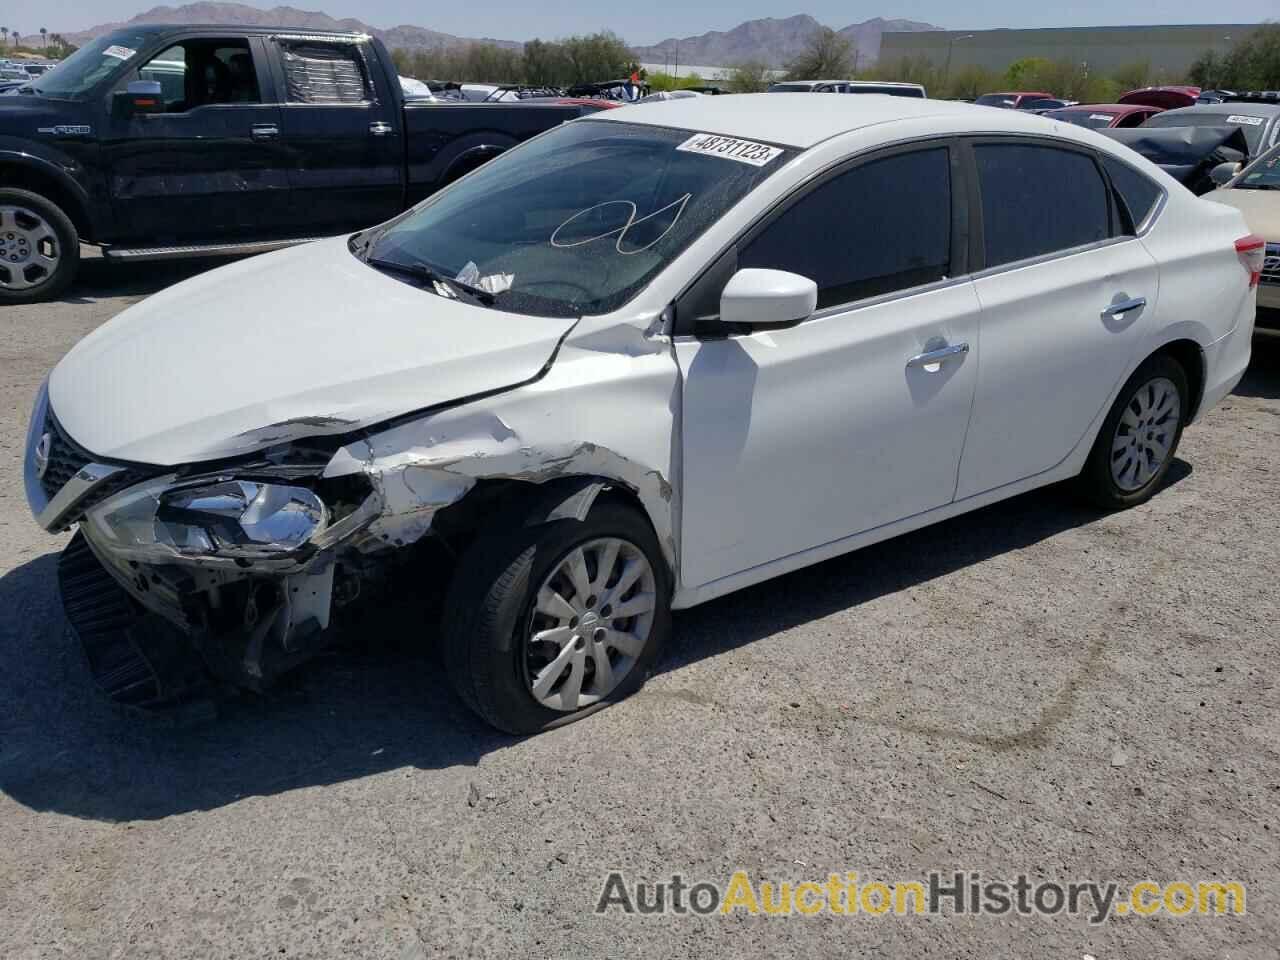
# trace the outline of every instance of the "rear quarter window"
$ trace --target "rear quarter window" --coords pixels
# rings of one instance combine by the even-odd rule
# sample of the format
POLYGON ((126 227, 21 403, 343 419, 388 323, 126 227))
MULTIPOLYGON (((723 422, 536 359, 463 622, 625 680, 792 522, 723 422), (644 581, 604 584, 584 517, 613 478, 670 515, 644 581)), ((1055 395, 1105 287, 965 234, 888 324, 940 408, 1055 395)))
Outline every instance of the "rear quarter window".
POLYGON ((1110 157, 1103 157, 1103 164, 1114 188, 1128 216, 1127 232, 1136 232, 1140 230, 1153 211, 1162 194, 1161 188, 1150 179, 1123 161, 1110 157))

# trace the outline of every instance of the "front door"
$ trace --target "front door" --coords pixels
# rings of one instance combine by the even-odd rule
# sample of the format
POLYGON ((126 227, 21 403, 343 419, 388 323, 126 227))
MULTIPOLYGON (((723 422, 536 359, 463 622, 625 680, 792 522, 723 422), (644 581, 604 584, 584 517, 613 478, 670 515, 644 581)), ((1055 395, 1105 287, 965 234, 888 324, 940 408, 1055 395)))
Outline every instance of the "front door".
POLYGON ((400 212, 403 201, 405 170, 403 124, 397 93, 387 87, 386 75, 373 68, 375 51, 364 43, 281 37, 273 38, 277 76, 282 87, 282 140, 292 159, 293 224, 316 236, 369 226, 383 221, 400 212))
POLYGON ((1153 316, 1158 290, 1158 267, 1110 197, 1107 181, 1091 153, 1029 142, 979 142, 973 147, 980 190, 986 268, 973 282, 982 308, 982 358, 972 420, 959 477, 958 498, 964 498, 1046 472, 1063 461, 1082 441, 1133 363, 1145 320, 1153 316))
POLYGON ((122 78, 119 91, 132 79, 160 82, 162 105, 155 113, 113 114, 104 147, 110 172, 112 201, 123 229, 120 239, 144 246, 222 241, 261 237, 279 223, 289 206, 288 164, 278 142, 280 112, 271 95, 271 80, 256 42, 244 36, 202 37, 181 40, 122 78))
POLYGON ((952 193, 963 198, 948 145, 894 151, 835 173, 738 246, 738 266, 788 270, 815 279, 819 288, 818 313, 795 326, 718 339, 678 338, 676 351, 683 377, 683 435, 682 575, 687 586, 700 586, 768 562, 944 505, 952 501, 978 369, 978 303, 971 281, 955 277, 965 272, 960 210, 953 211, 952 193), (921 354, 953 348, 945 359, 927 363, 921 354))

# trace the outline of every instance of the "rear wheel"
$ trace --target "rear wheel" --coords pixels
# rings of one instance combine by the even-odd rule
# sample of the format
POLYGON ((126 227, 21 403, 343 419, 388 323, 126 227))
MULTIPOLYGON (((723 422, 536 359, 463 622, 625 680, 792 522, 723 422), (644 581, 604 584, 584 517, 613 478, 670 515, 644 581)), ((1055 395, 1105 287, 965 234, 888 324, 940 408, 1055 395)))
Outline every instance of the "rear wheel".
POLYGON ((73 224, 60 208, 40 195, 19 189, 0 189, 0 304, 16 304, 40 302, 54 298, 62 292, 73 278, 79 264, 79 237, 73 224))
POLYGON ((669 631, 669 585, 658 544, 647 522, 631 507, 607 502, 596 505, 585 521, 566 520, 480 537, 462 561, 448 599, 444 620, 445 659, 452 683, 464 701, 493 726, 522 735, 548 729, 582 718, 640 688, 669 631))
POLYGON ((1137 505, 1146 501, 1158 490, 1176 454, 1189 404, 1189 390, 1185 371, 1177 361, 1165 354, 1147 359, 1125 384, 1102 427, 1079 479, 1084 493, 1092 502, 1106 509, 1118 509, 1137 505))

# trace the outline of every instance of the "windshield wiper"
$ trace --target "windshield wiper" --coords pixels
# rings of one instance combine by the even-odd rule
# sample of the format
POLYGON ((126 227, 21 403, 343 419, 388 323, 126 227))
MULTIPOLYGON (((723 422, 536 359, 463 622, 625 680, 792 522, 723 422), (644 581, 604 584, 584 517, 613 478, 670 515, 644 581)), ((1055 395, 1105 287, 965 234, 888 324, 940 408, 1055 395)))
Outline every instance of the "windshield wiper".
POLYGON ((401 273, 434 284, 442 285, 462 293, 486 306, 492 305, 496 299, 494 294, 446 275, 424 263, 407 263, 374 257, 370 257, 364 261, 372 267, 401 273))

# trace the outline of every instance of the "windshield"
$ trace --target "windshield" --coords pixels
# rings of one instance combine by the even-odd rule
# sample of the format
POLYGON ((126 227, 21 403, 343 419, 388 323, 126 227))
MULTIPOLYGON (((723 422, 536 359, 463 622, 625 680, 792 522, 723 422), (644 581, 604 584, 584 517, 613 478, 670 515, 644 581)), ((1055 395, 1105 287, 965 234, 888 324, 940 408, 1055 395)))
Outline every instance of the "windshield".
POLYGON ((136 55, 148 40, 148 35, 134 31, 121 30, 99 37, 82 47, 60 64, 56 70, 52 70, 35 80, 34 89, 42 96, 73 99, 85 95, 99 82, 136 55))
POLYGON ((1280 145, 1264 154, 1245 169, 1232 185, 1233 189, 1257 189, 1280 190, 1280 145))
POLYGON ((772 85, 768 88, 767 92, 809 92, 814 89, 814 85, 806 83, 791 84, 785 83, 777 83, 772 85))
POLYGON ((978 97, 975 102, 978 105, 982 105, 998 107, 1012 107, 1016 102, 1016 97, 1011 96, 1004 94, 986 94, 978 97))
POLYGON ((1266 128, 1265 118, 1238 114, 1224 113, 1216 110, 1212 112, 1202 112, 1198 111, 1183 113, 1175 111, 1155 115, 1144 123, 1144 127, 1239 127, 1244 134, 1249 146, 1251 155, 1262 147, 1262 138, 1266 128))
POLYGON ((1110 114, 1092 113, 1086 110, 1051 110, 1041 115, 1053 120, 1065 121, 1071 124, 1093 129, 1108 128, 1116 117, 1110 114))
POLYGON ((609 312, 629 300, 734 204, 786 162, 792 151, 771 145, 690 131, 598 120, 575 120, 504 154, 377 232, 362 255, 372 264, 415 266, 493 294, 486 304, 501 310, 547 316, 576 316, 609 312))

